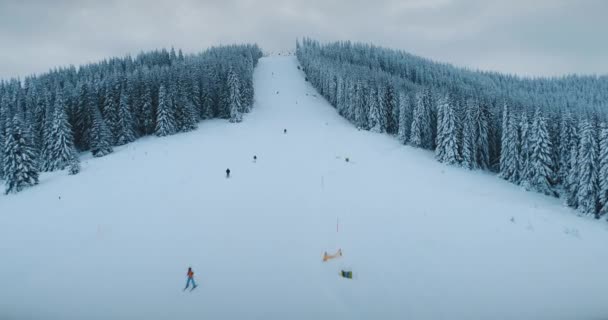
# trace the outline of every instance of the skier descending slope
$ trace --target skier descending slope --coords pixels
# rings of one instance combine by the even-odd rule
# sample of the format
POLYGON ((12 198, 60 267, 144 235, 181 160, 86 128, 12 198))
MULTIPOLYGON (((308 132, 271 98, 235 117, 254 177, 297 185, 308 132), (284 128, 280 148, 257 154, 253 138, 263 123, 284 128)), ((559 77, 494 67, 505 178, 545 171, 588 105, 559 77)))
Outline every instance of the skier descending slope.
POLYGON ((230 176, 230 170, 228 167, 226 170, 226 178, 229 178, 230 176))
POLYGON ((193 272, 191 267, 188 268, 187 277, 187 283, 184 289, 183 288, 184 292, 189 286, 191 282, 192 284, 192 288, 190 291, 194 290, 197 286, 193 278, 194 273, 193 272))

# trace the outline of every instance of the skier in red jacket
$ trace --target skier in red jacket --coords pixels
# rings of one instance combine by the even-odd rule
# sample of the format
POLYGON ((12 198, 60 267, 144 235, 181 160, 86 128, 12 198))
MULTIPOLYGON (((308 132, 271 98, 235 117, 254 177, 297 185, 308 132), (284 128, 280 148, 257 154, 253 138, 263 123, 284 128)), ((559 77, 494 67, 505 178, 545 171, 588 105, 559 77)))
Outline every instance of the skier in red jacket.
POLYGON ((190 290, 194 290, 197 286, 193 278, 194 273, 193 272, 191 267, 188 268, 187 277, 187 283, 185 289, 184 287, 184 292, 189 286, 191 282, 192 284, 192 289, 190 290))

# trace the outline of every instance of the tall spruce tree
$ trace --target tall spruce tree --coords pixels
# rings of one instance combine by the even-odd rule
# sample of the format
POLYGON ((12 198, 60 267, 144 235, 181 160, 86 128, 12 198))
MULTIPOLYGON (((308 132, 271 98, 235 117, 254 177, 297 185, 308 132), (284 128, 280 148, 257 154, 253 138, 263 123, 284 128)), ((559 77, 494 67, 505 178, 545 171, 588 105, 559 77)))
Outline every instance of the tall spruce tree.
POLYGON ((126 89, 121 92, 120 99, 119 107, 118 128, 116 139, 117 145, 123 145, 134 141, 135 139, 134 123, 132 113, 129 102, 128 94, 128 90, 126 89))
POLYGON ((158 136, 165 136, 173 134, 176 132, 176 127, 174 119, 172 110, 166 88, 164 85, 161 85, 159 92, 159 104, 157 109, 155 134, 158 136))
POLYGON ((601 124, 600 138, 599 159, 600 163, 599 172, 599 216, 602 216, 608 213, 608 126, 605 122, 601 124))
POLYGON ((239 80, 236 74, 233 70, 230 70, 228 76, 229 97, 228 101, 230 110, 230 122, 242 122, 242 116, 240 92, 240 85, 239 80))
POLYGON ((553 189, 554 175, 553 161, 552 158, 553 153, 552 149, 552 145, 547 126, 547 120, 541 113, 539 108, 537 108, 534 115, 531 133, 532 149, 530 155, 530 185, 532 189, 544 194, 553 196, 557 195, 553 189))
POLYGON ((559 139, 558 158, 559 156, 558 165, 558 172, 557 179, 559 183, 565 184, 570 171, 570 153, 573 147, 576 146, 576 140, 574 135, 575 129, 574 121, 570 111, 565 111, 561 117, 559 139))
POLYGON ((410 136, 410 145, 426 149, 431 149, 433 144, 432 140, 431 119, 429 106, 425 102, 424 94, 420 92, 416 94, 416 101, 413 113, 413 117, 410 136))
POLYGON ((438 113, 438 121, 437 140, 435 152, 436 159, 440 162, 453 165, 459 163, 460 159, 457 137, 456 116, 454 108, 448 96, 444 96, 438 100, 438 105, 437 109, 438 113))
POLYGON ((525 188, 529 188, 530 182, 530 166, 529 162, 531 149, 529 123, 527 114, 524 110, 520 116, 519 125, 519 139, 520 143, 519 154, 519 162, 518 166, 519 170, 520 184, 525 188))
POLYGON ((5 192, 6 194, 19 192, 25 187, 38 184, 37 152, 32 144, 33 139, 28 137, 28 133, 18 115, 13 118, 13 120, 9 128, 5 128, 6 135, 3 148, 4 152, 4 163, 3 168, 6 187, 5 192))
POLYGON ((519 162, 519 153, 518 149, 519 145, 517 121, 517 117, 513 112, 509 112, 506 105, 503 114, 503 126, 501 144, 500 167, 500 172, 499 177, 516 184, 519 183, 519 170, 518 166, 519 162))
POLYGON ((78 156, 74 146, 73 135, 70 123, 69 124, 65 106, 56 102, 54 110, 54 117, 52 126, 49 137, 51 141, 49 153, 52 160, 48 165, 48 170, 51 171, 65 169, 78 156))
POLYGON ((113 152, 112 145, 112 137, 111 133, 104 120, 98 108, 94 106, 93 111, 93 121, 92 126, 90 131, 91 137, 90 136, 91 146, 91 152, 94 157, 100 157, 104 156, 113 152))
POLYGON ((598 177, 599 173, 598 158, 598 146, 595 131, 593 126, 589 120, 582 120, 580 123, 580 142, 578 155, 579 177, 578 193, 577 195, 579 207, 582 213, 596 215, 597 211, 599 191, 599 182, 598 177))
POLYGON ((411 112, 410 107, 409 98, 403 91, 399 95, 399 106, 400 112, 399 112, 398 135, 398 140, 403 144, 407 144, 409 140, 411 131, 411 112))

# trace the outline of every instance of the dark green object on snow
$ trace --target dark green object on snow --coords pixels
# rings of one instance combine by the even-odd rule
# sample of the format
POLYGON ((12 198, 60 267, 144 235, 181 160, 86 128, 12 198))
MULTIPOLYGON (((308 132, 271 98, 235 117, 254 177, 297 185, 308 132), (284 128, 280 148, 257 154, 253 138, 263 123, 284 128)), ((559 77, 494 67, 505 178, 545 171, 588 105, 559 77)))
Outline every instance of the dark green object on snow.
POLYGON ((342 270, 341 272, 341 276, 348 279, 352 279, 352 271, 346 271, 342 270))

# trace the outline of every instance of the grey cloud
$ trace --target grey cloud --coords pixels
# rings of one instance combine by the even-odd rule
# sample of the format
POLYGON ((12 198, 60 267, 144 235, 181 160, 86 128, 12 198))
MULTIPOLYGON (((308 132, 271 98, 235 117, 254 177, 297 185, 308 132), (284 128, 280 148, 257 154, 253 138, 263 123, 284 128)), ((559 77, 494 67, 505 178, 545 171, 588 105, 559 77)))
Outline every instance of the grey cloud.
POLYGON ((430 58, 472 68, 488 69, 526 75, 555 75, 569 73, 608 73, 608 42, 604 40, 608 21, 602 17, 608 10, 608 2, 601 0, 521 0, 501 1, 467 0, 389 0, 367 1, 294 0, 282 1, 260 0, 193 1, 4 1, 0 2, 0 78, 43 72, 51 67, 95 61, 107 57, 174 45, 188 52, 198 51, 212 45, 240 42, 256 42, 268 51, 293 49, 296 37, 309 36, 327 41, 338 40, 364 41, 404 50, 430 58))

